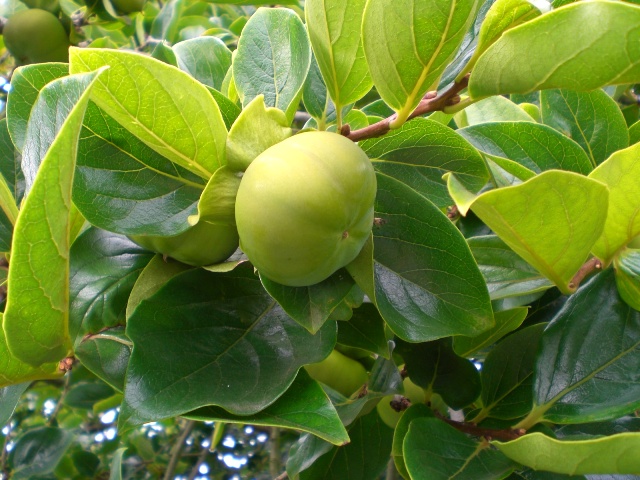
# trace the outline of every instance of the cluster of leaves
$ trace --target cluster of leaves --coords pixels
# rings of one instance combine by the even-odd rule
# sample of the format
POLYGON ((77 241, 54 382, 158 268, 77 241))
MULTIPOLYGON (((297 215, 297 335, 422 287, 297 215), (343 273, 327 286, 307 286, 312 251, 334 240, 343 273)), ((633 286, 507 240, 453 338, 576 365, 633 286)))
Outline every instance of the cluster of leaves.
MULTIPOLYGON (((1 421, 5 423, 31 381, 38 389, 58 383, 74 361, 81 363, 80 374, 68 374, 61 404, 73 409, 120 405, 117 434, 132 450, 104 450, 81 439, 87 422, 24 426, 10 459, 14 477, 47 474, 64 463, 81 479, 90 453, 95 474, 111 464, 111 478, 134 474, 121 468, 128 454, 164 468, 166 479, 175 473, 186 434, 208 422, 276 427, 303 432, 288 454, 286 473, 290 478, 378 478, 389 464, 405 478, 544 478, 539 470, 573 478, 595 478, 599 474, 640 474, 639 382, 640 342, 640 123, 634 84, 640 81, 640 6, 606 0, 537 6, 523 0, 491 0, 479 6, 474 0, 311 0, 285 8, 257 8, 172 0, 161 7, 147 2, 142 13, 118 17, 108 5, 82 7, 79 28, 89 47, 70 49, 70 63, 22 66, 13 73, 6 117, 0 124, 0 244, 9 264, 0 346, 1 421), (258 276, 241 252, 218 264, 195 268, 147 251, 127 237, 181 235, 207 223, 233 226, 233 203, 242 172, 262 151, 294 134, 294 127, 337 131, 358 142, 376 168, 378 185, 372 236, 356 260, 320 284, 295 289, 258 276), (348 398, 312 379, 302 366, 324 360, 335 348, 355 356, 368 370, 368 384, 348 398), (374 406, 386 396, 403 393, 402 373, 425 390, 425 403, 409 406, 394 429, 385 425, 374 406), (180 417, 173 453, 155 450, 149 459, 134 444, 142 425, 180 417), (23 471, 45 444, 56 452, 40 471, 23 471), (68 399, 87 382, 80 407, 68 399)), ((74 16, 78 5, 64 1, 61 6, 74 16)))

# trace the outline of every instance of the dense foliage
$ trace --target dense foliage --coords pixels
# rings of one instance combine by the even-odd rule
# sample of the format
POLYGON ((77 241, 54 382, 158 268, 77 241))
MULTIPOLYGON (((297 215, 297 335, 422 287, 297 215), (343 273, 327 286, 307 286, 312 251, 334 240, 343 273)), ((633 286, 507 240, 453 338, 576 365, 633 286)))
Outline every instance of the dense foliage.
POLYGON ((288 0, 285 6, 238 0, 222 4, 196 0, 9 0, 0 6, 5 32, 6 118, 0 121, 0 242, 4 279, 0 340, 0 425, 4 425, 0 478, 169 478, 414 479, 626 478, 640 474, 640 117, 635 85, 640 83, 640 6, 624 1, 428 0, 288 0))

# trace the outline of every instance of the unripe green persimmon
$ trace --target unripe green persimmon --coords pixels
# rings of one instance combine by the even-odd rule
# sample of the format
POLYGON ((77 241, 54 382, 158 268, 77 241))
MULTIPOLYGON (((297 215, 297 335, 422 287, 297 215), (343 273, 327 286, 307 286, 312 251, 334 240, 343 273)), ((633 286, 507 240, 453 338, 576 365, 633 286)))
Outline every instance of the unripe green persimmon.
POLYGON ((23 10, 16 13, 8 19, 3 29, 4 43, 9 52, 15 57, 18 64, 26 64, 46 62, 68 62, 68 54, 69 42, 67 34, 63 26, 55 15, 46 10, 34 9, 23 10))
POLYGON ((376 191, 376 179, 372 165, 365 153, 353 142, 341 135, 328 132, 306 132, 289 138, 271 147, 258 156, 248 167, 241 181, 236 200, 236 216, 241 248, 261 274, 274 281, 289 286, 308 286, 320 282, 355 259, 369 236, 373 222, 373 207, 376 191))
POLYGON ((111 0, 111 3, 118 13, 127 14, 142 11, 145 1, 146 0, 111 0))
MULTIPOLYGON (((398 412, 391 407, 391 403, 394 399, 395 395, 390 395, 382 398, 376 407, 379 415, 386 425, 392 428, 395 428, 403 412, 398 412)), ((423 389, 415 384, 407 377, 403 381, 404 392, 403 396, 409 399, 412 404, 420 403, 424 403, 425 399, 425 393, 423 389)))
POLYGON ((306 365, 305 368, 311 377, 337 391, 347 397, 351 396, 354 392, 361 388, 368 380, 368 375, 364 367, 358 362, 342 354, 334 349, 329 356, 322 361, 314 364, 306 365))
POLYGON ((238 247, 238 235, 235 226, 213 224, 205 222, 200 222, 193 227, 179 235, 168 237, 140 235, 134 235, 129 238, 146 249, 165 255, 188 265, 197 266, 211 265, 222 262, 230 256, 238 247))

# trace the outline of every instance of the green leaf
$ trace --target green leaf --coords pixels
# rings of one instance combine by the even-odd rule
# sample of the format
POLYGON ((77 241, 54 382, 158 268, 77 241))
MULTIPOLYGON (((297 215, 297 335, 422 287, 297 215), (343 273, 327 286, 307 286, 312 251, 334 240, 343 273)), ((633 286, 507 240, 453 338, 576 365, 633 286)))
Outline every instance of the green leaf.
POLYGON ((493 480, 497 478, 503 478, 518 466, 499 452, 490 448, 487 443, 478 443, 457 430, 453 427, 436 418, 423 418, 414 419, 411 423, 403 444, 403 450, 406 466, 412 480, 447 480, 453 478, 463 480, 493 480))
POLYGON ((29 382, 8 386, 0 389, 0 425, 5 425, 9 422, 18 403, 22 395, 29 386, 29 382))
POLYGON ((227 129, 230 129, 235 121, 241 113, 240 107, 220 92, 207 86, 207 89, 217 103, 224 121, 227 129))
POLYGON ((191 270, 173 278, 151 297, 141 302, 127 322, 127 334, 135 344, 127 373, 127 383, 120 422, 131 425, 182 414, 205 405, 218 405, 234 414, 249 415, 264 409, 282 395, 293 381, 301 365, 317 362, 328 355, 336 341, 336 325, 328 322, 316 335, 312 335, 287 316, 266 293, 251 268, 241 267, 225 274, 215 274, 200 270, 191 270), (184 396, 185 389, 191 392, 184 396))
POLYGON ((69 431, 51 427, 40 427, 28 431, 17 440, 11 455, 11 462, 13 466, 12 478, 17 479, 30 478, 52 472, 60 461, 73 441, 73 434, 69 431))
POLYGON ((485 154, 485 160, 491 174, 491 179, 497 188, 516 185, 521 183, 534 177, 536 174, 530 170, 516 162, 503 158, 485 154))
MULTIPOLYGON (((23 205, 15 227, 8 281, 11 286, 8 291, 3 327, 9 349, 13 356, 36 367, 46 362, 58 362, 70 354, 72 341, 69 334, 68 316, 69 308, 68 302, 71 193, 75 164, 78 138, 90 92, 100 72, 89 74, 62 78, 47 85, 42 91, 34 108, 38 121, 43 123, 48 120, 55 124, 54 118, 65 118, 53 143, 47 149, 32 187, 23 205), (50 103, 62 106, 60 110, 47 108, 50 103), (59 103, 55 100, 63 96, 66 100, 59 103), (63 109, 72 106, 70 110, 63 109)), ((37 143, 38 135, 34 133, 31 138, 28 134, 25 146, 25 158, 30 144, 37 143)), ((34 149, 38 150, 46 145, 36 145, 34 149)), ((32 130, 30 121, 28 133, 32 130)))
POLYGON ((138 277, 154 255, 135 244, 126 237, 90 227, 74 243, 71 250, 69 285, 69 299, 70 303, 69 324, 70 335, 76 345, 88 334, 95 334, 107 328, 125 324, 125 310, 129 296, 138 277))
POLYGON ((588 157, 578 144, 548 126, 530 122, 494 122, 496 123, 479 124, 456 131, 478 149, 491 155, 512 160, 537 173, 551 169, 568 170, 587 175, 593 167, 588 157))
POLYGON ((484 186, 489 178, 488 172, 482 157, 475 148, 449 128, 434 121, 421 118, 417 118, 382 137, 360 142, 360 146, 372 160, 376 170, 403 182, 418 193, 432 201, 437 206, 443 208, 451 205, 451 199, 447 192, 446 185, 442 177, 445 172, 454 172, 467 189, 477 192, 484 186))
POLYGON ((355 284, 346 271, 340 270, 322 282, 306 287, 291 287, 279 284, 264 277, 259 277, 265 289, 278 303, 287 314, 312 334, 318 332, 329 318, 331 314, 347 296, 355 284))
POLYGON ((352 317, 348 321, 338 322, 338 332, 337 343, 343 346, 360 349, 366 351, 375 353, 380 356, 386 358, 390 358, 389 346, 385 334, 385 323, 375 306, 371 303, 364 303, 359 307, 354 309, 352 317))
POLYGON ((23 150, 28 122, 33 107, 36 102, 39 93, 45 85, 54 80, 68 75, 68 65, 60 63, 47 63, 23 66, 16 69, 13 73, 11 80, 11 89, 8 94, 6 112, 9 131, 14 144, 19 151, 23 150))
POLYGON ((109 398, 115 393, 113 389, 104 383, 92 381, 94 382, 78 382, 71 387, 64 398, 64 403, 70 407, 91 410, 96 402, 109 398))
POLYGON ((404 411, 397 424, 394 433, 392 448, 392 458, 397 469, 403 478, 409 479, 410 477, 404 460, 403 443, 411 423, 414 419, 426 417, 429 418, 434 417, 433 410, 424 404, 414 404, 404 411))
POLYGON ((625 119, 616 102, 602 90, 596 90, 589 92, 579 92, 559 89, 542 91, 540 95, 541 112, 543 122, 575 140, 586 152, 594 166, 600 164, 613 153, 629 146, 629 136, 625 119))
POLYGON ((121 448, 117 449, 113 455, 110 467, 110 473, 109 480, 122 480, 122 468, 123 456, 128 448, 126 446, 121 448))
POLYGON ((629 145, 633 145, 639 142, 640 142, 640 121, 638 121, 629 127, 629 145))
POLYGON ((534 410, 524 422, 528 424, 543 418, 556 423, 573 423, 598 421, 612 419, 633 411, 640 406, 640 385, 637 381, 636 366, 640 360, 640 312, 632 309, 618 296, 613 270, 609 269, 593 278, 568 300, 564 307, 552 321, 544 332, 535 368, 534 399, 534 410))
POLYGON ((578 2, 555 10, 506 32, 479 58, 470 80, 468 91, 473 98, 478 99, 494 95, 512 93, 527 93, 542 89, 559 88, 586 91, 614 84, 636 83, 640 77, 640 65, 636 60, 640 52, 636 47, 640 39, 640 32, 636 28, 640 20, 640 7, 629 3, 600 0, 592 2, 578 2), (534 42, 537 48, 530 48, 534 42))
POLYGON ((495 235, 479 236, 468 239, 467 242, 485 280, 492 300, 524 295, 544 291, 553 286, 549 280, 543 276, 533 267, 507 246, 505 242, 495 235))
POLYGON ((614 263, 616 271, 616 282, 618 291, 623 300, 630 306, 636 310, 640 310, 640 250, 636 249, 625 249, 615 258, 614 263))
POLYGON ((176 57, 177 65, 180 69, 188 73, 202 84, 217 90, 221 89, 223 80, 227 72, 231 66, 231 52, 221 40, 215 37, 206 37, 202 36, 176 43, 173 47, 173 51, 176 57))
POLYGON ((344 447, 334 447, 315 461, 311 467, 301 472, 299 476, 300 480, 327 480, 337 478, 362 479, 370 479, 377 478, 383 471, 388 462, 391 450, 393 430, 384 424, 375 410, 370 413, 358 418, 348 429, 351 442, 344 447))
POLYGON ((517 329, 522 323, 526 317, 529 309, 525 307, 518 307, 512 309, 500 311, 494 313, 495 326, 489 330, 475 337, 466 337, 458 336, 453 338, 453 347, 456 354, 462 357, 469 357, 486 347, 491 345, 496 342, 509 333, 517 329))
POLYGON ((636 453, 640 447, 640 433, 624 433, 596 439, 571 441, 557 440, 540 433, 532 433, 509 442, 491 442, 504 454, 518 463, 535 469, 571 475, 590 474, 633 474, 637 475, 640 471, 640 457, 636 453))
POLYGON ((393 123, 397 126, 401 126, 418 104, 426 92, 436 88, 447 64, 451 61, 462 41, 467 30, 473 21, 477 4, 477 0, 448 0, 444 2, 433 0, 369 0, 365 9, 362 27, 362 34, 364 50, 374 84, 381 98, 399 114, 393 123))
MULTIPOLYGON (((470 126, 483 123, 498 122, 535 122, 534 118, 532 117, 521 108, 510 100, 501 96, 494 96, 470 105, 460 112, 456 114, 454 118, 456 123, 459 128, 470 126)), ((520 0, 524 3, 530 5, 527 0, 520 0)))
POLYGON ((144 234, 153 235, 177 235, 188 228, 187 217, 195 213, 197 203, 205 186, 205 180, 172 162, 151 149, 94 104, 90 103, 87 109, 83 128, 80 137, 76 176, 74 180, 73 201, 90 223, 103 229, 128 235, 144 234))
POLYGON ((373 231, 375 263, 375 300, 381 314, 394 333, 406 341, 421 342, 453 335, 476 335, 493 326, 493 317, 486 285, 463 237, 446 216, 428 200, 398 181, 378 172, 378 190, 375 206, 377 221, 373 231))
POLYGON ((225 165, 225 147, 227 131, 217 105, 205 87, 186 73, 152 58, 129 52, 104 49, 72 48, 70 50, 70 68, 72 73, 91 71, 106 65, 111 67, 101 78, 92 94, 92 100, 110 116, 155 151, 178 165, 206 180, 221 166, 225 165))
POLYGON ((455 354, 452 347, 450 339, 442 339, 437 341, 417 344, 411 344, 399 341, 395 352, 403 358, 408 376, 415 384, 425 389, 430 396, 433 392, 439 394, 448 405, 455 409, 460 409, 472 403, 480 394, 480 375, 472 362, 455 354))
POLYGON ((75 355, 85 367, 97 376, 120 392, 124 391, 125 383, 125 376, 131 352, 132 342, 125 336, 123 327, 118 327, 84 338, 80 344, 76 346, 75 355))
POLYGON ((603 233, 594 246, 591 252, 606 263, 609 263, 618 251, 640 233, 640 213, 638 209, 640 202, 640 191, 637 187, 637 180, 640 175, 640 143, 615 153, 588 176, 607 185, 609 189, 609 212, 606 219, 603 233))
POLYGON ((286 118, 282 111, 276 108, 265 106, 264 97, 261 93, 253 99, 243 110, 231 128, 227 140, 227 161, 230 169, 240 171, 244 171, 255 158, 270 147, 284 140, 292 135, 292 131, 286 118))
POLYGON ((360 32, 366 0, 310 0, 305 3, 305 16, 311 44, 320 70, 332 100, 340 111, 343 107, 360 99, 371 89, 372 84, 364 54, 360 32))
POLYGON ((336 445, 342 445, 349 442, 349 437, 333 406, 319 384, 310 378, 304 369, 301 369, 293 383, 285 393, 271 405, 260 412, 247 416, 234 415, 219 407, 211 406, 200 408, 184 416, 202 421, 219 421, 233 423, 283 427, 310 433, 336 445))
POLYGON ((258 95, 264 95, 266 105, 284 111, 290 123, 296 110, 311 61, 311 48, 306 30, 301 20, 292 10, 281 8, 276 9, 260 8, 248 21, 238 42, 238 50, 233 62, 233 74, 242 104, 246 106, 258 95))
POLYGON ((21 167, 21 155, 16 149, 9 135, 7 118, 0 120, 0 172, 10 191, 15 205, 19 204, 23 198, 25 187, 24 177, 21 167))
POLYGON ((489 353, 483 364, 481 373, 482 385, 482 402, 483 408, 477 413, 473 421, 480 422, 488 416, 495 418, 510 420, 524 416, 531 410, 533 402, 533 374, 536 355, 545 324, 537 324, 520 330, 510 335, 495 346, 489 353))
MULTIPOLYGON (((608 208, 608 192, 606 186, 601 183, 571 172, 559 171, 547 171, 520 185, 489 191, 475 198, 466 199, 463 206, 469 205, 475 214, 486 224, 515 252, 549 279, 565 293, 571 293, 576 289, 571 280, 586 259, 593 245, 602 232, 608 208)), ((450 189, 459 190, 455 183, 450 183, 450 189)), ((452 192, 453 198, 461 198, 458 193, 452 192)))

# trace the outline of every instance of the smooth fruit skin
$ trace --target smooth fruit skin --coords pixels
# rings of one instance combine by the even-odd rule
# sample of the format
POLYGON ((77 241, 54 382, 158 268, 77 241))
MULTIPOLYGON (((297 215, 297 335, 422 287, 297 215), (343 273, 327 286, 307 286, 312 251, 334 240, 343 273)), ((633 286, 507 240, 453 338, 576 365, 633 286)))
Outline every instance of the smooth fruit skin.
MULTIPOLYGON (((394 397, 394 395, 390 395, 382 398, 376 407, 381 418, 390 428, 395 428, 403 413, 395 411, 390 404, 394 397)), ((425 393, 423 389, 415 384, 407 377, 403 381, 404 392, 403 396, 409 399, 412 404, 420 403, 424 403, 425 399, 425 393)))
POLYGON ((337 391, 343 395, 348 397, 363 386, 368 380, 368 375, 364 367, 358 362, 342 354, 334 349, 329 356, 322 361, 314 364, 306 365, 305 368, 311 377, 337 391))
POLYGON ((327 132, 306 132, 289 138, 271 147, 257 157, 248 167, 242 179, 236 199, 236 216, 241 248, 262 275, 280 284, 299 287, 313 285, 327 278, 337 270, 353 261, 370 235, 373 222, 373 207, 376 191, 376 178, 372 165, 365 153, 353 142, 338 134, 327 132))
POLYGON ((204 222, 200 222, 193 227, 179 235, 170 237, 151 236, 141 235, 130 236, 130 239, 146 249, 165 255, 183 263, 194 266, 204 266, 219 263, 228 258, 238 248, 238 235, 235 226, 211 224, 204 222))
POLYGON ((63 26, 55 15, 46 10, 34 9, 23 10, 16 13, 8 19, 3 29, 3 35, 6 48, 16 59, 17 63, 22 65, 26 64, 48 62, 68 62, 68 54, 69 42, 67 34, 63 26))

